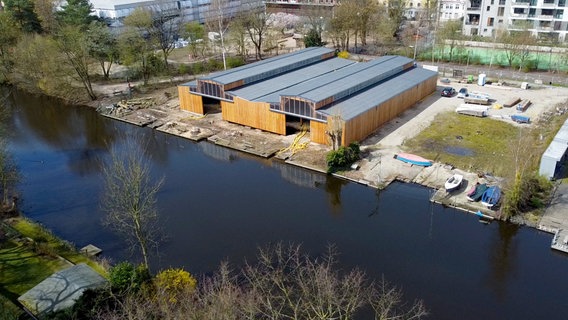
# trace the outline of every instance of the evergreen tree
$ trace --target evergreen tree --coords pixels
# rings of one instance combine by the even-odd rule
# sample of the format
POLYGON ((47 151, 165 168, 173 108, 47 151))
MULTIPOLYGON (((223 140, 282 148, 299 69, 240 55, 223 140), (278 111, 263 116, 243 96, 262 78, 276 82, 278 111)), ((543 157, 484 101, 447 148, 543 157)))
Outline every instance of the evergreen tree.
POLYGON ((21 28, 25 32, 33 32, 40 33, 42 30, 40 22, 34 10, 34 4, 32 0, 4 0, 4 3, 6 12, 10 13, 13 18, 21 28))
POLYGON ((61 6, 62 10, 57 12, 57 19, 60 24, 63 25, 82 26, 85 30, 91 22, 97 19, 95 16, 91 15, 93 11, 93 7, 89 0, 67 0, 67 4, 61 6))

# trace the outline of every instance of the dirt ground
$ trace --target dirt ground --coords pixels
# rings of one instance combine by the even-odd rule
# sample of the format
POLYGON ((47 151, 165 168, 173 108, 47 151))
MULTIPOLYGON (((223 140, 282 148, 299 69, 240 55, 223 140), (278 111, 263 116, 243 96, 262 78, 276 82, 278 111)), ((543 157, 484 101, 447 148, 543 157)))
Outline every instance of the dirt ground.
MULTIPOLYGON (((399 152, 405 141, 412 138, 428 127, 438 113, 452 111, 465 101, 456 97, 440 97, 442 87, 451 86, 458 90, 464 86, 470 92, 481 92, 489 95, 493 101, 493 105, 488 106, 487 117, 521 126, 531 126, 544 117, 553 116, 558 106, 568 101, 568 88, 531 84, 531 88, 527 90, 521 89, 519 82, 503 86, 464 84, 453 81, 449 83, 439 82, 436 91, 399 116, 383 126, 361 143, 363 157, 358 164, 358 169, 340 173, 342 177, 374 187, 382 187, 396 179, 421 183, 437 189, 441 187, 450 172, 437 172, 438 179, 433 179, 431 174, 426 176, 421 168, 407 166, 399 161, 393 160, 394 155, 399 152), (515 107, 495 109, 494 105, 502 105, 514 97, 531 100, 531 106, 521 114, 515 107), (514 114, 520 114, 530 117, 531 124, 517 124, 509 117, 514 114)), ((152 97, 155 101, 151 107, 134 111, 131 116, 159 130, 197 141, 207 139, 217 144, 265 157, 275 156, 290 163, 322 172, 326 171, 325 155, 331 148, 310 142, 308 134, 300 140, 296 147, 287 150, 292 144, 297 135, 280 136, 255 129, 222 121, 220 110, 208 113, 205 117, 180 110, 175 81, 149 93, 133 92, 132 99, 152 97)), ((97 104, 103 105, 126 99, 124 88, 128 89, 128 84, 115 84, 106 86, 98 86, 97 90, 106 97, 97 104)))

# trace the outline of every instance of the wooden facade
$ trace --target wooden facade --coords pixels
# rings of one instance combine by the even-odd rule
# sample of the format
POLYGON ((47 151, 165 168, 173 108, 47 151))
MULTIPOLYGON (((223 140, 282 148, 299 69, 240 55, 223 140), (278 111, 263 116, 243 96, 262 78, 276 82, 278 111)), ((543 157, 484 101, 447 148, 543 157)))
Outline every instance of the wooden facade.
POLYGON ((330 145, 330 141, 328 136, 327 136, 326 132, 328 129, 328 125, 329 124, 321 122, 312 120, 310 122, 310 139, 311 141, 319 144, 330 145))
POLYGON ((178 93, 180 104, 180 108, 183 110, 188 111, 199 114, 203 114, 205 113, 203 104, 203 100, 202 96, 190 92, 190 91, 188 86, 178 86, 178 93))
POLYGON ((251 127, 278 134, 285 135, 286 133, 286 118, 285 114, 275 112, 271 111, 269 103, 261 102, 253 102, 237 97, 235 97, 233 102, 221 101, 221 107, 223 120, 251 127))
POLYGON ((385 123, 391 120, 436 90, 437 76, 433 76, 427 80, 403 92, 401 92, 392 98, 346 122, 344 126, 342 137, 342 145, 346 146, 355 141, 361 141, 367 137, 385 123))

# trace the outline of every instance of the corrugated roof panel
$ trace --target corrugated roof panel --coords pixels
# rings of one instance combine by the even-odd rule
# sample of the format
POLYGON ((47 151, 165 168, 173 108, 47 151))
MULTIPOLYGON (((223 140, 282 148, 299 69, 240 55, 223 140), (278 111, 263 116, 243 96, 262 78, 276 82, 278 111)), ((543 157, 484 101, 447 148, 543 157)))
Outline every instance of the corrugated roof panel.
POLYGON ((261 82, 256 83, 230 91, 230 93, 251 101, 261 101, 273 103, 280 102, 280 91, 292 86, 299 85, 309 80, 345 67, 357 62, 354 61, 337 58, 332 58, 285 74, 277 76, 261 82))
POLYGON ((200 78, 201 79, 214 81, 221 84, 228 84, 243 80, 244 84, 247 84, 265 79, 302 67, 321 60, 321 55, 332 53, 332 49, 321 47, 312 47, 267 59, 243 66, 228 70, 212 74, 212 75, 200 78))
POLYGON ((195 80, 193 81, 181 84, 178 86, 182 86, 195 87, 197 86, 197 81, 195 80))
POLYGON ((438 73, 421 68, 415 68, 382 82, 377 85, 348 98, 332 105, 318 110, 318 112, 327 115, 340 115, 345 120, 349 120, 383 103, 405 91, 415 86, 432 77, 436 77, 438 73))
POLYGON ((384 61, 378 61, 378 63, 360 63, 364 68, 335 81, 330 82, 325 85, 299 95, 302 98, 312 101, 317 102, 333 97, 333 100, 336 101, 353 94, 403 71, 405 65, 413 61, 409 58, 396 56, 397 57, 385 57, 384 61))
POLYGON ((565 122, 565 123, 559 130, 553 140, 556 141, 563 143, 568 144, 568 125, 566 125, 568 122, 565 122))
POLYGON ((560 161, 566 152, 568 147, 568 145, 565 143, 560 142, 553 140, 546 150, 543 156, 558 161, 560 161))
POLYGON ((299 85, 291 87, 281 92, 281 96, 302 96, 311 91, 316 90, 319 88, 325 88, 334 83, 340 83, 347 77, 351 75, 356 74, 376 65, 381 64, 395 57, 391 56, 383 56, 368 62, 364 62, 353 64, 348 67, 335 72, 326 74, 318 78, 314 78, 312 81, 299 85))

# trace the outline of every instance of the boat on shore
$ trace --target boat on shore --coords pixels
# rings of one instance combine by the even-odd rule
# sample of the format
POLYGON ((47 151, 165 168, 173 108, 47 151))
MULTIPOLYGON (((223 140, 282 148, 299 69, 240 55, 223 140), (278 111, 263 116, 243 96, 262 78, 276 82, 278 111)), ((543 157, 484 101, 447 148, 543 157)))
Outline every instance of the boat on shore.
POLYGON ((407 153, 399 153, 394 156, 395 159, 414 165, 417 165, 427 167, 432 165, 432 161, 416 155, 407 153))
POLYGON ((491 208, 496 205, 499 201, 501 196, 501 191, 499 187, 497 186, 493 186, 491 187, 490 187, 483 193, 481 201, 482 201, 482 205, 487 206, 485 207, 491 208))
POLYGON ((491 221, 495 219, 494 218, 493 216, 487 215, 483 213, 479 210, 475 213, 480 219, 483 219, 487 221, 491 221))
POLYGON ((474 202, 479 201, 482 197, 484 193, 488 188, 488 187, 485 183, 481 184, 480 183, 476 183, 470 190, 466 195, 467 200, 470 201, 474 202))
POLYGON ((459 189, 463 180, 463 175, 459 174, 454 174, 454 175, 447 179, 444 185, 445 188, 447 192, 451 192, 455 190, 459 189))

